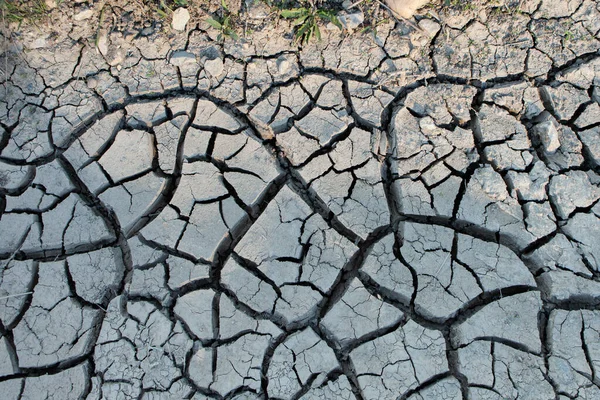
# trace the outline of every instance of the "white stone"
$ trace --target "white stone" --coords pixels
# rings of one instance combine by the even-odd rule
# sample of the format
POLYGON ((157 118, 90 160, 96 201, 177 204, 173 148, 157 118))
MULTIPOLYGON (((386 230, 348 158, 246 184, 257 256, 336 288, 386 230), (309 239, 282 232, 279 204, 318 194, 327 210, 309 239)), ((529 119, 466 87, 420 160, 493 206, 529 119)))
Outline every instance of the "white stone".
POLYGON ((411 18, 418 9, 426 5, 430 0, 386 0, 388 7, 396 14, 401 17, 406 19, 411 18))
POLYGON ((184 31, 189 20, 190 20, 190 16, 189 11, 185 8, 178 8, 173 12, 172 19, 172 29, 179 31, 184 31))

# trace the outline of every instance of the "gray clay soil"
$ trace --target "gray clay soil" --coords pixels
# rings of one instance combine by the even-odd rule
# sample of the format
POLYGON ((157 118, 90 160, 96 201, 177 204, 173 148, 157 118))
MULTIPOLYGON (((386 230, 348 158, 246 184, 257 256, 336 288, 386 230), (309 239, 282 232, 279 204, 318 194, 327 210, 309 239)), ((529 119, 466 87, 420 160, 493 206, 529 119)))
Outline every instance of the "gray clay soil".
POLYGON ((217 32, 203 22, 189 22, 182 32, 165 27, 134 35, 106 31, 95 44, 96 30, 85 18, 58 17, 50 28, 30 27, 8 38, 0 59, 5 76, 0 93, 0 399, 373 399, 512 399, 553 400, 600 399, 600 3, 590 0, 522 0, 519 12, 505 12, 503 7, 417 18, 416 25, 383 23, 375 35, 344 35, 323 27, 323 41, 294 46, 287 23, 236 40, 216 41, 217 32))

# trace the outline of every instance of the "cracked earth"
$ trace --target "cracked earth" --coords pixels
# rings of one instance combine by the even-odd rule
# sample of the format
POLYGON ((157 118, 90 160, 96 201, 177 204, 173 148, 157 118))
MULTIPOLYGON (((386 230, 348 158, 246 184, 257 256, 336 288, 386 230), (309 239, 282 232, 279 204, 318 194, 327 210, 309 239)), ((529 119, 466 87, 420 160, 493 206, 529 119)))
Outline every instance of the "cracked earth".
POLYGON ((0 98, 0 389, 3 399, 578 399, 600 399, 600 5, 594 1, 522 1, 523 13, 482 12, 475 16, 447 15, 441 23, 424 17, 418 29, 382 25, 378 38, 328 36, 298 51, 284 35, 257 31, 252 41, 216 43, 214 33, 197 26, 170 37, 160 34, 126 39, 114 33, 106 56, 73 36, 85 26, 76 24, 59 36, 23 35, 21 51, 5 51, 8 74, 0 98))

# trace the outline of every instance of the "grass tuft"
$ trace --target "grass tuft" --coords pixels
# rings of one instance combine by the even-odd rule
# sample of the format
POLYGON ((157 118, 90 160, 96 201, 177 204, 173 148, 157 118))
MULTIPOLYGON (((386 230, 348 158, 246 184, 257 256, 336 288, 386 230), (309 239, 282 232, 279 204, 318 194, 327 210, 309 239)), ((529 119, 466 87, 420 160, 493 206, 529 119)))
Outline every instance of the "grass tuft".
POLYGON ((7 22, 12 22, 21 23, 26 20, 35 21, 42 19, 48 12, 45 2, 42 0, 0 0, 0 11, 7 22))
POLYGON ((295 41, 304 44, 308 43, 314 36, 319 42, 321 39, 321 35, 317 20, 321 20, 331 22, 341 30, 343 29, 342 25, 334 12, 330 10, 315 8, 317 7, 302 7, 291 9, 283 10, 280 12, 280 16, 287 19, 293 19, 295 41))

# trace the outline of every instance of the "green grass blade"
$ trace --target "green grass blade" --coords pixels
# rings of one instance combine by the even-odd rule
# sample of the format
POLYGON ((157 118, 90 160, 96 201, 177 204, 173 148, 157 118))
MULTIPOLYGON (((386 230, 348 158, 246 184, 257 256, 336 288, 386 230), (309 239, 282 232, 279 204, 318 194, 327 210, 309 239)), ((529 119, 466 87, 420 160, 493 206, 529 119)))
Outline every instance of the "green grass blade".
POLYGON ((304 8, 295 8, 297 9, 281 10, 280 15, 284 18, 297 18, 299 17, 308 15, 308 10, 304 8))
POLYGON ((222 24, 218 21, 210 17, 206 19, 206 22, 210 25, 216 29, 222 29, 222 24))

